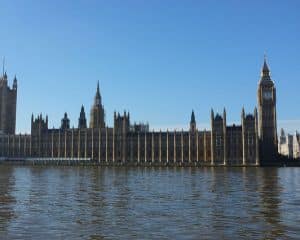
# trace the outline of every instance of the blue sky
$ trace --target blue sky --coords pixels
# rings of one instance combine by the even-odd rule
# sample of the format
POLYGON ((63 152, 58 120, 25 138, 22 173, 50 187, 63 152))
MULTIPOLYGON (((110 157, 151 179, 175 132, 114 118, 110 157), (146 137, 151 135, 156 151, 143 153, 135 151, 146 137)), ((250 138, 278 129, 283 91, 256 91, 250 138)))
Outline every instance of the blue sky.
POLYGON ((299 65, 300 49, 300 1, 178 1, 172 0, 154 1, 34 1, 1 1, 0 42, 0 56, 6 56, 6 68, 10 81, 16 73, 18 81, 17 132, 29 132, 31 113, 37 114, 41 112, 49 115, 49 127, 58 127, 65 111, 68 112, 72 125, 77 126, 81 103, 85 106, 88 119, 98 79, 105 111, 107 123, 112 126, 113 110, 121 111, 130 110, 131 122, 148 121, 151 128, 179 128, 188 126, 191 110, 195 110, 197 123, 201 127, 209 127, 210 109, 221 112, 226 106, 228 122, 240 123, 240 113, 243 105, 247 112, 252 112, 256 104, 256 94, 264 52, 266 52, 273 79, 277 87, 277 107, 279 127, 283 126, 291 131, 300 128, 300 110, 299 105, 300 69, 299 65))

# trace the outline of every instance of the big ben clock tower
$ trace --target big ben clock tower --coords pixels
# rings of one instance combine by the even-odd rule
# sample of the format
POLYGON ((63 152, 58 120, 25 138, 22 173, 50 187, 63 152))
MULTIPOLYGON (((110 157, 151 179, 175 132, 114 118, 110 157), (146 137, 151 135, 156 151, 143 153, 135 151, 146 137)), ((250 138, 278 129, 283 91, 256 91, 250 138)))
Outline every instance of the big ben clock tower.
POLYGON ((259 128, 260 150, 260 159, 262 164, 267 163, 267 164, 271 162, 276 160, 277 150, 277 128, 276 105, 276 89, 274 83, 271 78, 269 69, 265 58, 261 73, 261 78, 259 82, 258 91, 258 100, 259 122, 259 128))

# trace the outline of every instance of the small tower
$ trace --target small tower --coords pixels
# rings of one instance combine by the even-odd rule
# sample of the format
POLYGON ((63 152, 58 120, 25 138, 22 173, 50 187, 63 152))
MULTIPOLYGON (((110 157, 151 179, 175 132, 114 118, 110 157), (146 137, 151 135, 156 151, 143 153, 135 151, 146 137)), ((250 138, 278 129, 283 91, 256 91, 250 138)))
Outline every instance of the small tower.
POLYGON ((125 161, 125 160, 127 156, 127 150, 128 144, 127 139, 130 126, 130 118, 129 114, 124 111, 124 115, 123 116, 118 113, 114 112, 114 128, 115 150, 116 154, 115 156, 117 161, 121 161, 119 160, 125 161))
POLYGON ((7 84, 7 81, 8 77, 6 72, 4 72, 3 75, 3 79, 7 84))
POLYGON ((125 110, 123 116, 118 113, 114 112, 114 128, 116 133, 128 134, 130 127, 130 118, 129 111, 127 114, 125 110))
POLYGON ((226 135, 226 115, 225 108, 223 112, 223 117, 219 114, 214 115, 214 113, 212 109, 211 112, 211 145, 212 163, 220 165, 221 164, 223 165, 226 161, 225 151, 226 149, 226 139, 225 141, 226 135))
POLYGON ((196 130, 196 123, 194 111, 192 110, 191 118, 190 123, 190 130, 191 132, 195 132, 196 130))
POLYGON ((13 81, 13 90, 17 91, 17 81, 16 74, 13 81))
POLYGON ((48 130, 48 116, 45 117, 47 118, 43 118, 42 114, 38 115, 35 119, 32 113, 31 124, 31 140, 32 156, 36 157, 39 156, 43 156, 43 153, 45 153, 47 148, 43 143, 44 139, 43 138, 46 134, 48 130))
POLYGON ((32 113, 31 122, 31 134, 32 136, 43 135, 41 134, 47 132, 48 128, 48 117, 47 114, 45 120, 42 115, 43 114, 38 115, 35 119, 34 116, 32 113))
POLYGON ((78 122, 78 128, 82 129, 83 128, 87 128, 87 124, 85 112, 83 104, 81 107, 80 116, 78 122))
POLYGON ((284 144, 286 141, 286 136, 285 132, 283 128, 281 128, 280 139, 280 143, 278 144, 284 144))
POLYGON ((61 129, 64 130, 71 128, 70 127, 70 121, 68 117, 66 112, 65 111, 64 116, 61 121, 61 129))
POLYGON ((242 142, 243 164, 246 165, 258 165, 259 163, 259 156, 258 151, 259 147, 257 129, 257 112, 256 108, 254 109, 253 114, 245 114, 245 111, 243 107, 241 115, 242 133, 242 142))

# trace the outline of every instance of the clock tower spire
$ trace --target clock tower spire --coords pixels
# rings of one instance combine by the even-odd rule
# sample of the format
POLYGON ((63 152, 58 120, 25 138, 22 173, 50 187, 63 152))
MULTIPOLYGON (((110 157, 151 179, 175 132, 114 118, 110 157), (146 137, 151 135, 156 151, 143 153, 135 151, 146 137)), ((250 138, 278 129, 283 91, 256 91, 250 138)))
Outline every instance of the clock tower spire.
POLYGON ((270 76, 270 72, 267 61, 265 56, 263 66, 261 72, 261 76, 258 87, 258 101, 259 123, 259 127, 260 149, 260 158, 262 164, 267 163, 267 164, 276 160, 277 150, 277 128, 276 105, 276 90, 275 85, 270 76))

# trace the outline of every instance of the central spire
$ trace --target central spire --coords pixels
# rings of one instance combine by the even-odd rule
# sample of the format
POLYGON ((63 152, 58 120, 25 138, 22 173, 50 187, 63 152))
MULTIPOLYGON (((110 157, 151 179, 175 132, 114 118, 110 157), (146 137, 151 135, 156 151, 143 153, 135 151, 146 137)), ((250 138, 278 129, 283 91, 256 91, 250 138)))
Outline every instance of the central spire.
POLYGON ((192 110, 191 118, 190 123, 190 130, 191 132, 195 132, 196 128, 196 123, 194 111, 192 110))
POLYGON ((96 94, 94 100, 94 105, 101 105, 101 98, 99 86, 99 80, 97 83, 97 87, 96 94))
POLYGON ((96 93, 94 98, 94 102, 91 108, 90 115, 90 128, 104 128, 105 126, 105 116, 104 107, 103 107, 101 98, 99 84, 99 80, 97 83, 97 88, 96 93))

